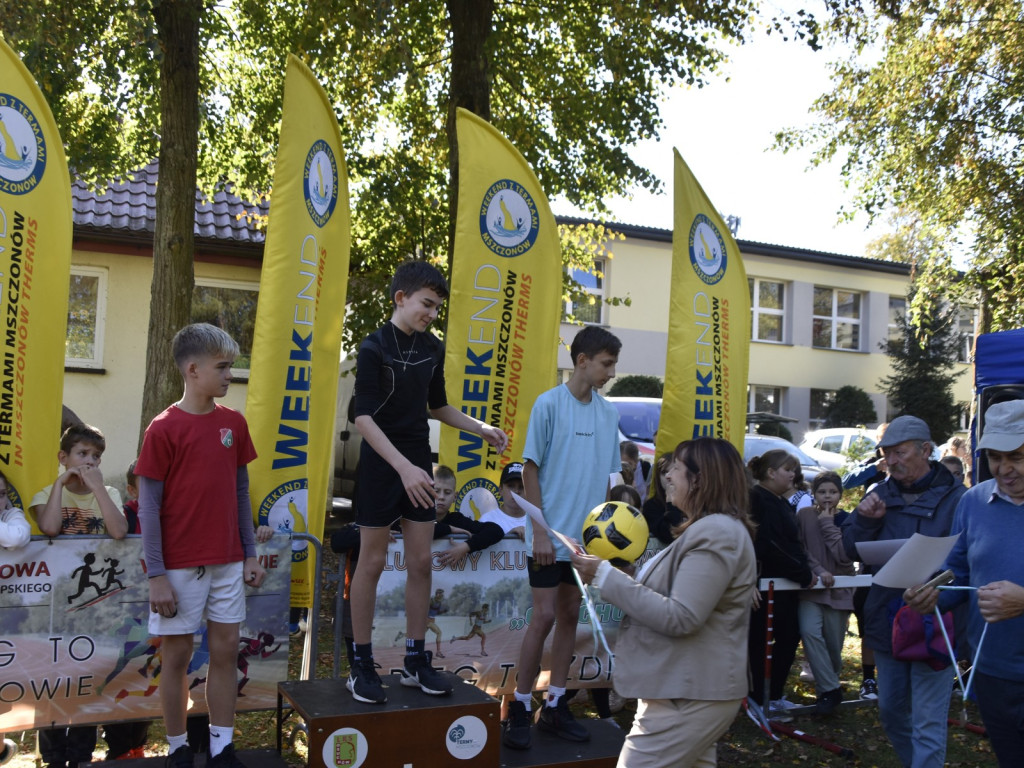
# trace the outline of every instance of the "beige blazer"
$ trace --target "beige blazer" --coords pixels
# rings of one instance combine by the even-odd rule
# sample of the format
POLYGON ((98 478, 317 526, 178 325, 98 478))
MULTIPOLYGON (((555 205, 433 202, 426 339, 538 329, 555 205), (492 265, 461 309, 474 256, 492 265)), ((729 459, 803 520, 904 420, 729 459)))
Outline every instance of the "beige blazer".
POLYGON ((749 689, 747 647, 752 594, 757 574, 752 537, 740 521, 723 514, 713 514, 694 523, 665 550, 638 582, 619 570, 609 571, 601 587, 601 597, 625 611, 616 643, 613 679, 614 688, 624 697, 659 699, 680 698, 717 701, 743 698, 749 689))

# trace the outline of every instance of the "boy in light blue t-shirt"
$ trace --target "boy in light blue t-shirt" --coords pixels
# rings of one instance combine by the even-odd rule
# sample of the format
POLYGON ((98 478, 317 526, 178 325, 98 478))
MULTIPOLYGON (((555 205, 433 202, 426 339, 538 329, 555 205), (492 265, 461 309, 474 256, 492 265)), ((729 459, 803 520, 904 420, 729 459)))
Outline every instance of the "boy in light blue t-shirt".
MULTIPOLYGON (((523 481, 525 498, 541 509, 550 528, 575 538, 579 536, 587 512, 607 500, 610 474, 620 469, 617 410, 596 391, 613 379, 621 343, 617 337, 600 327, 587 326, 576 335, 570 349, 574 370, 568 382, 540 395, 531 412, 524 453, 523 481)), ((539 727, 570 741, 589 741, 589 732, 574 720, 564 696, 574 644, 581 597, 574 578, 568 549, 531 525, 527 527, 528 570, 533 601, 532 618, 522 642, 516 696, 509 706, 503 741, 510 748, 525 749, 530 746, 531 693, 546 638, 554 627, 548 695, 538 721, 539 727)))

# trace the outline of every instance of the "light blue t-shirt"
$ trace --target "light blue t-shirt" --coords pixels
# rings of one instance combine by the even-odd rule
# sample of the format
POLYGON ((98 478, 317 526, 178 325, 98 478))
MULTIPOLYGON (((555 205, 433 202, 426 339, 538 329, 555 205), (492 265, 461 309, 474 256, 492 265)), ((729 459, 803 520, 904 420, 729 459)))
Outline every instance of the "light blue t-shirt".
MULTIPOLYGON (((618 411, 594 390, 590 403, 580 402, 564 384, 540 394, 531 411, 523 458, 538 465, 543 512, 546 520, 553 529, 577 540, 581 537, 583 521, 587 513, 606 499, 610 474, 622 469, 618 440, 618 411)), ((555 540, 555 559, 569 561, 569 551, 555 540)), ((533 534, 532 523, 527 529, 526 549, 532 552, 533 534)))

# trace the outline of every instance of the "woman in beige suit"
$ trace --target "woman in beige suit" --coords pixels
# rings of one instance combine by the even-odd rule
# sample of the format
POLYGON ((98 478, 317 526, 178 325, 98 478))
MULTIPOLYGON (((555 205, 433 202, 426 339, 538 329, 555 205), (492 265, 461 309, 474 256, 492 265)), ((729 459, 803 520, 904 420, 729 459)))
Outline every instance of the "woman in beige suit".
POLYGON ((684 520, 676 529, 676 540, 641 568, 635 579, 592 555, 573 555, 573 562, 585 580, 601 588, 601 597, 625 611, 616 643, 614 687, 622 696, 640 698, 637 715, 618 762, 618 768, 653 768, 716 765, 716 742, 730 726, 748 689, 747 633, 756 572, 747 481, 741 457, 729 442, 717 439, 703 438, 678 445, 668 475, 670 499, 684 513, 684 520))

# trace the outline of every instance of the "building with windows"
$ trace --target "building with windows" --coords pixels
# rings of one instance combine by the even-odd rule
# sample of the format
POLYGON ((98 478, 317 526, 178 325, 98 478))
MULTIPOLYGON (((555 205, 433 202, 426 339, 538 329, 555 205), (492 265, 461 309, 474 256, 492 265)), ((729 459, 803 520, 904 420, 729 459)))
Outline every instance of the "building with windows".
MULTIPOLYGON (((770 412, 798 419, 790 428, 798 442, 803 432, 821 425, 827 405, 841 386, 852 383, 869 393, 880 421, 889 419, 888 405, 878 382, 892 371, 883 344, 898 331, 897 318, 905 312, 910 265, 739 240, 751 295, 751 336, 748 411, 770 412)), ((596 301, 583 309, 587 321, 604 324, 624 341, 617 373, 664 376, 672 260, 672 234, 670 230, 614 225, 626 238, 612 244, 612 257, 599 263, 600 276, 578 275, 596 301), (609 306, 599 302, 610 296, 629 297, 631 306, 609 306)), ((965 340, 961 356, 961 373, 955 386, 955 400, 966 403, 972 398, 968 360, 973 336, 973 315, 967 315, 960 324, 965 340)), ((561 349, 558 362, 564 378, 572 368, 568 353, 561 349)), ((571 325, 562 325, 562 338, 570 340, 575 331, 571 325)))
MULTIPOLYGON (((840 386, 852 383, 870 393, 880 420, 887 417, 887 405, 877 382, 890 371, 888 356, 879 347, 895 329, 895 316, 903 310, 910 272, 907 265, 741 241, 741 247, 752 296, 749 410, 767 411, 798 419, 791 427, 795 438, 820 423, 826 404, 840 386)), ((66 355, 64 402, 83 419, 103 430, 109 439, 103 465, 106 476, 117 483, 135 454, 140 421, 152 274, 152 247, 155 204, 155 168, 151 166, 98 194, 77 184, 73 187, 74 231, 66 355)), ((611 244, 613 257, 599 264, 599 276, 580 275, 595 302, 574 309, 578 318, 608 326, 624 343, 617 373, 664 376, 671 274, 671 231, 616 225, 626 237, 611 244), (630 306, 608 306, 601 299, 614 296, 631 298, 630 306)), ((242 349, 235 372, 239 382, 229 392, 224 404, 243 410, 264 238, 246 216, 253 210, 224 190, 208 200, 197 194, 195 280, 192 318, 224 326, 239 342, 242 349)), ((971 381, 965 364, 955 392, 958 400, 969 401, 971 381)), ((564 345, 559 352, 560 375, 567 376, 572 367, 564 345)), ((565 324, 560 333, 566 342, 575 334, 575 327, 565 324)))

